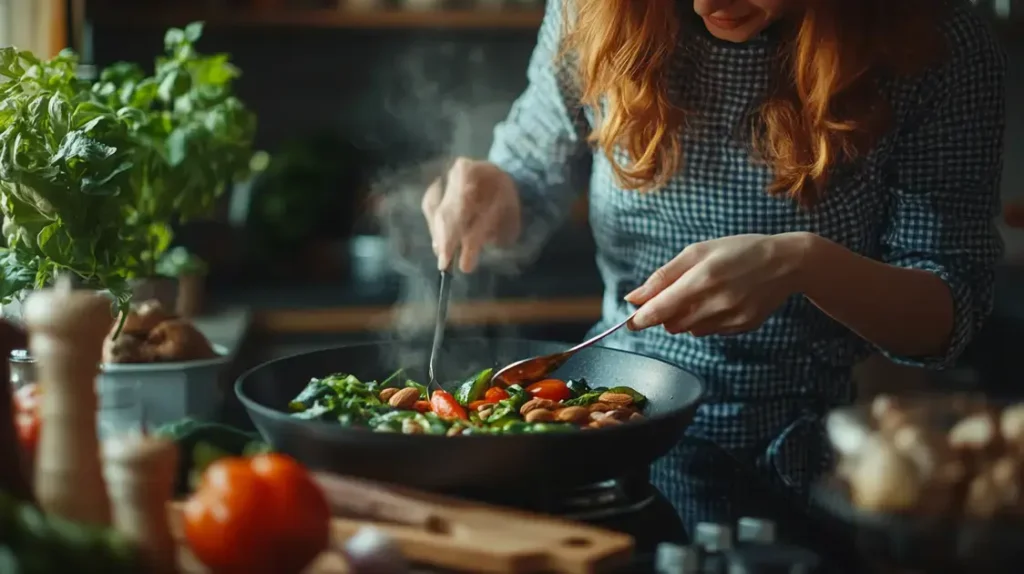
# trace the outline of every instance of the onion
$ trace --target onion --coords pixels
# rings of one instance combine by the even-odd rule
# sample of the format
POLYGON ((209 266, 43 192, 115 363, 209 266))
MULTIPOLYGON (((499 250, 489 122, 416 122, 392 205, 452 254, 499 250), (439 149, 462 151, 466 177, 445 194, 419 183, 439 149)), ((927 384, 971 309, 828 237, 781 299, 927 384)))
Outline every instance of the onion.
POLYGON ((379 529, 371 527, 365 527, 356 532, 345 544, 342 552, 353 574, 406 574, 409 570, 408 566, 397 545, 389 536, 379 529))

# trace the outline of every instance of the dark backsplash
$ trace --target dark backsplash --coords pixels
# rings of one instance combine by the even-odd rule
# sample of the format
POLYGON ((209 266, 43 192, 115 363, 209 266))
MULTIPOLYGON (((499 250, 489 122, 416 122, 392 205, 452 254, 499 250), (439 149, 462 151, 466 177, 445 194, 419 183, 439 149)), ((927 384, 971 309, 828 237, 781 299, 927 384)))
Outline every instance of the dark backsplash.
MULTIPOLYGON (((532 30, 447 31, 396 30, 346 30, 283 28, 207 29, 200 46, 205 52, 227 51, 245 74, 239 84, 240 96, 259 114, 259 146, 272 151, 285 140, 324 130, 335 131, 385 164, 401 164, 446 154, 484 155, 490 143, 493 124, 504 116, 511 102, 526 84, 525 69, 537 33, 532 30)), ((162 47, 162 34, 157 28, 135 29, 97 27, 93 32, 95 63, 101 66, 119 60, 134 60, 148 65, 162 47)))
MULTIPOLYGON (((260 117, 259 146, 272 150, 288 139, 327 129, 344 136, 384 165, 402 164, 448 153, 482 155, 489 145, 494 122, 502 118, 513 100, 526 84, 525 69, 536 36, 533 30, 450 31, 271 28, 208 29, 201 45, 205 51, 229 51, 244 73, 240 93, 260 117)), ((1008 77, 1007 157, 1003 189, 1007 195, 1024 195, 1024 105, 1019 105, 1024 88, 1024 42, 1017 28, 1002 28, 1001 34, 1009 56, 1008 77)), ((149 63, 162 47, 162 35, 155 26, 136 29, 98 27, 93 31, 94 59, 100 65, 124 59, 149 63)))

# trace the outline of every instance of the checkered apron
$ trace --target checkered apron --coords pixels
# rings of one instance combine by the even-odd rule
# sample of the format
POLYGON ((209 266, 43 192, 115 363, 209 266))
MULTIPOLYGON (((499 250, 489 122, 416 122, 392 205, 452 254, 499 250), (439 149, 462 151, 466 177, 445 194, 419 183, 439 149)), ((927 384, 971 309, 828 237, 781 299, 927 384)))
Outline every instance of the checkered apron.
MULTIPOLYGON (((684 167, 662 190, 644 194, 618 188, 608 158, 586 146, 593 115, 578 103, 572 72, 554 60, 560 33, 561 0, 551 0, 529 71, 529 86, 497 129, 489 158, 513 176, 523 198, 526 235, 534 238, 558 223, 575 192, 590 182, 590 220, 597 245, 597 263, 605 285, 603 317, 595 332, 625 318, 633 309, 622 298, 691 243, 738 234, 804 231, 816 233, 865 256, 899 266, 932 271, 948 284, 955 302, 955 330, 947 351, 938 357, 889 357, 900 363, 940 368, 952 363, 992 309, 993 270, 1003 246, 992 222, 998 208, 998 181, 1001 174, 1005 59, 992 34, 965 2, 952 2, 943 29, 951 47, 949 61, 921 76, 883 84, 896 116, 896 127, 866 159, 838 171, 824 200, 808 210, 764 192, 772 177, 770 169, 752 159, 748 126, 753 111, 768 91, 770 74, 779 57, 778 43, 767 33, 743 45, 717 41, 701 29, 683 34, 671 73, 671 93, 691 112, 683 138, 684 167)), ((789 299, 759 329, 738 335, 701 337, 668 334, 661 328, 616 335, 608 344, 666 360, 698 374, 707 384, 707 396, 687 433, 716 443, 770 480, 802 492, 829 462, 821 420, 828 408, 853 400, 852 366, 876 349, 797 294, 789 299)), ((654 465, 653 480, 672 501, 685 500, 686 474, 694 471, 677 449, 654 465)))

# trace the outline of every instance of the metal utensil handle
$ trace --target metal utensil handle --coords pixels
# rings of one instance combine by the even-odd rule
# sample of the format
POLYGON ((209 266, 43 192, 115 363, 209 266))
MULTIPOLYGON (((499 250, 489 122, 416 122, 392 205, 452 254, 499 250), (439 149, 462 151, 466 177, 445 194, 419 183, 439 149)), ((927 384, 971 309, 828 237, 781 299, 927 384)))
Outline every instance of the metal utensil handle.
POLYGON ((624 326, 636 315, 639 310, 636 310, 623 320, 599 334, 573 347, 566 352, 567 354, 572 353, 592 345, 607 337, 624 326))
POLYGON ((433 340, 428 367, 428 371, 429 383, 440 386, 436 379, 436 365, 440 349, 443 343, 447 319, 447 313, 451 287, 451 266, 441 272, 437 312, 434 328, 433 340))

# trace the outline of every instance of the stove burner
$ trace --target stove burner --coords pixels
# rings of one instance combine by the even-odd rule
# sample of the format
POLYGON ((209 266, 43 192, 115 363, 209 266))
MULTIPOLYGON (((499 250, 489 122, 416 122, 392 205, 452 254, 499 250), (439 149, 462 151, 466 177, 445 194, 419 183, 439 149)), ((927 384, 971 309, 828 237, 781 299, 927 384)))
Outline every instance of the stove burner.
POLYGON ((612 479, 584 487, 574 491, 565 496, 560 505, 553 509, 553 513, 567 518, 584 521, 602 520, 641 510, 651 504, 655 497, 655 490, 648 484, 639 485, 627 480, 612 479))
POLYGON ((500 505, 582 521, 599 521, 631 514, 647 508, 656 498, 658 492, 650 483, 647 477, 648 473, 644 471, 569 489, 556 489, 540 487, 527 489, 523 492, 494 494, 468 495, 462 492, 462 496, 500 505))

